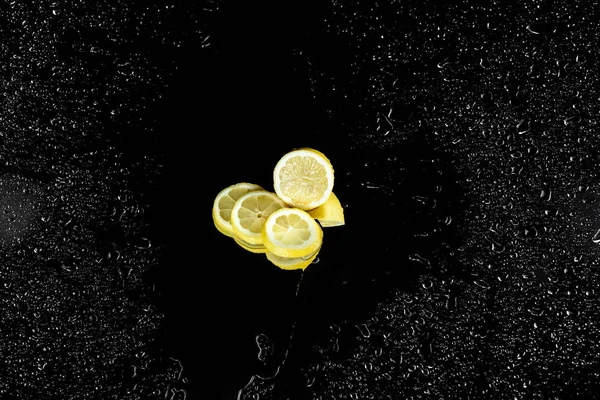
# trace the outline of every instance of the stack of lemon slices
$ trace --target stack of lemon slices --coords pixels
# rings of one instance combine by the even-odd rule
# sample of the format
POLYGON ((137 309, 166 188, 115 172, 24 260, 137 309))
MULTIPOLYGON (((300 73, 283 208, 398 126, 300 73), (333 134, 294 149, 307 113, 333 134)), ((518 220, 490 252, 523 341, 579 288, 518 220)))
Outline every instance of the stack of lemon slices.
POLYGON ((273 179, 274 193, 252 183, 242 182, 227 187, 219 192, 213 203, 212 215, 215 226, 221 233, 234 239, 236 243, 246 250, 255 253, 264 253, 267 259, 280 268, 289 270, 304 269, 316 259, 323 241, 323 228, 345 225, 343 207, 333 192, 334 178, 334 171, 329 159, 322 153, 312 148, 301 148, 289 152, 280 159, 274 168, 273 179))

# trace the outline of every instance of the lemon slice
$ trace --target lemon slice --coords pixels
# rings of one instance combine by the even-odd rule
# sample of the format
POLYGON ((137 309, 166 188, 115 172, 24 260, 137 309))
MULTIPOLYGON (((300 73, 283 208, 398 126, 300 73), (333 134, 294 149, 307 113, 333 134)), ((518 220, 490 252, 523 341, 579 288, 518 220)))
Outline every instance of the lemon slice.
POLYGON ((267 259, 275 265, 280 268, 286 270, 295 270, 300 269, 304 270, 315 260, 318 254, 320 249, 317 249, 315 252, 306 256, 293 258, 280 257, 268 251, 265 254, 267 259))
POLYGON ((323 234, 321 227, 306 211, 295 208, 282 208, 273 212, 266 220, 262 228, 262 234, 263 242, 268 251, 279 257, 294 258, 306 256, 313 253, 321 247, 323 234))
POLYGON ((311 210, 325 203, 331 194, 334 183, 334 170, 328 158, 322 153, 316 150, 308 148, 294 150, 286 154, 279 160, 274 169, 274 189, 278 196, 288 205, 304 210, 311 210))
POLYGON ((266 247, 262 244, 251 244, 243 240, 236 236, 232 237, 236 243, 241 247, 246 250, 253 253, 266 253, 267 251, 266 247))
POLYGON ((262 245, 263 241, 261 231, 263 225, 267 218, 275 211, 285 207, 285 203, 274 193, 264 190, 254 190, 246 193, 239 198, 234 205, 231 214, 231 225, 233 230, 234 236, 240 239, 250 245, 262 245))
POLYGON ((263 189, 259 186, 251 183, 242 182, 230 186, 220 191, 216 197, 213 204, 212 215, 215 226, 220 232, 227 236, 232 237, 234 236, 230 221, 231 213, 235 202, 243 195, 250 191, 263 189))
POLYGON ((322 227, 332 227, 345 225, 344 211, 339 200, 336 195, 332 192, 329 198, 324 204, 313 210, 308 211, 309 215, 310 215, 319 222, 322 227))

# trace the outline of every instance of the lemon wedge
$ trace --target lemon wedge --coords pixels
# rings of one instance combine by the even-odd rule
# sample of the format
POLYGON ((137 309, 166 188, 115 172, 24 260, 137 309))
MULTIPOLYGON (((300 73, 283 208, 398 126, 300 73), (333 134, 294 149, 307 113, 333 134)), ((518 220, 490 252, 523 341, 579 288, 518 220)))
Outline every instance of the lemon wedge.
POLYGON ((327 201, 322 205, 312 210, 308 211, 308 214, 318 221, 322 227, 332 227, 345 225, 344 210, 337 196, 332 192, 327 201))
POLYGON ((305 210, 310 210, 318 207, 325 203, 332 192, 334 183, 334 171, 329 159, 322 153, 312 148, 303 148, 290 151, 281 158, 275 166, 273 175, 275 193, 289 206, 305 210))
POLYGON ((315 252, 306 256, 293 258, 280 257, 268 251, 265 254, 267 259, 275 265, 280 268, 286 270, 295 270, 300 269, 304 270, 315 260, 318 254, 320 249, 317 249, 315 252))
POLYGON ((236 201, 243 195, 254 190, 262 190, 262 188, 255 184, 245 182, 241 182, 225 188, 218 193, 214 201, 212 211, 212 216, 215 227, 222 233, 227 236, 232 237, 234 236, 233 230, 230 221, 232 209, 236 201))
POLYGON ((313 253, 319 249, 322 243, 323 232, 318 223, 305 211, 295 208, 282 208, 273 212, 266 220, 262 228, 262 240, 268 251, 279 257, 292 258, 304 257, 313 253))
POLYGON ((274 193, 264 190, 254 190, 248 192, 240 197, 235 203, 231 212, 231 224, 234 236, 240 239, 248 245, 263 245, 261 229, 267 218, 275 211, 285 207, 285 203, 274 193))

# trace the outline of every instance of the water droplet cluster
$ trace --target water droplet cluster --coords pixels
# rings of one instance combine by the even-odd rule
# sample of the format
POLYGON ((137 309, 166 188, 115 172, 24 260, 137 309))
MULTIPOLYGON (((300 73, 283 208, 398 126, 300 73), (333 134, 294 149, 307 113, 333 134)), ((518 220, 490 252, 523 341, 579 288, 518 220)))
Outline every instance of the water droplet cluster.
POLYGON ((190 9, 164 3, 123 3, 57 1, 28 3, 9 1, 0 5, 0 218, 0 342, 1 398, 23 398, 184 399, 186 395, 182 362, 158 354, 154 343, 163 323, 163 316, 154 303, 144 275, 156 265, 160 247, 153 244, 147 219, 148 194, 162 167, 154 140, 151 110, 162 99, 183 43, 194 43, 197 50, 207 46, 203 22, 190 9), (130 152, 133 146, 143 151, 130 152))

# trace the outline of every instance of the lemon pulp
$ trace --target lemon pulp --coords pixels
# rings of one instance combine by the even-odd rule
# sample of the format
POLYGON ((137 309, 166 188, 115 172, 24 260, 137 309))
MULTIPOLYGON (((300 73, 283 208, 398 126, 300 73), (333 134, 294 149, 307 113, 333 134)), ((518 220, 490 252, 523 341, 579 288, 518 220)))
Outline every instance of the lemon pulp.
POLYGON ((265 190, 256 190, 247 193, 238 199, 234 205, 231 216, 231 223, 234 235, 251 245, 262 244, 261 228, 268 217, 275 211, 286 206, 284 202, 273 193, 265 190))
POLYGON ((276 194, 287 204, 298 209, 309 210, 324 204, 332 192, 334 181, 334 170, 328 158, 322 153, 314 149, 304 148, 291 151, 286 154, 279 160, 274 169, 274 187, 276 194))

